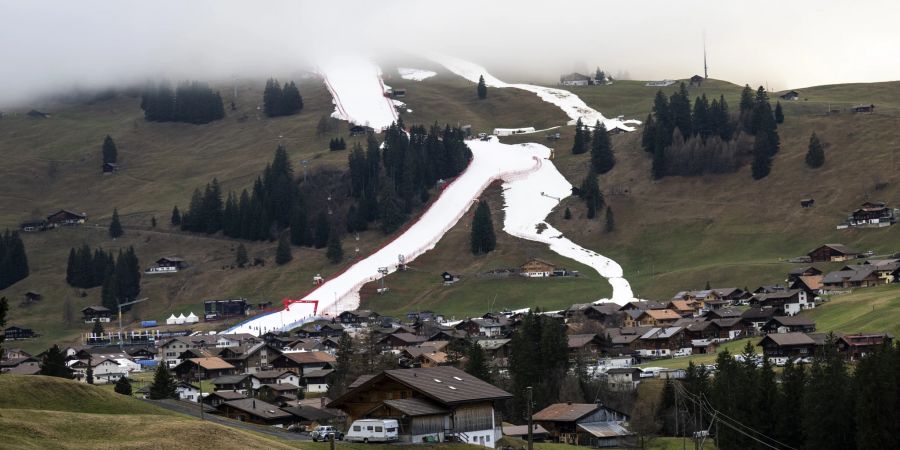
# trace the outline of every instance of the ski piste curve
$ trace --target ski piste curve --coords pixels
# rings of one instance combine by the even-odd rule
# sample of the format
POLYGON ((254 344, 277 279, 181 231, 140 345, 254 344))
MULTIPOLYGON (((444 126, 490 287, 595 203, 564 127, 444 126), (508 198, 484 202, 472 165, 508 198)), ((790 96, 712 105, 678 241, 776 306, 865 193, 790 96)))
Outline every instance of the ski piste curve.
MULTIPOLYGON (((333 275, 323 284, 300 298, 318 301, 318 316, 333 317, 345 310, 357 309, 359 302, 359 290, 363 285, 380 277, 379 268, 387 268, 389 274, 397 270, 400 256, 408 263, 434 247, 447 231, 453 227, 491 183, 500 180, 504 183, 504 231, 517 237, 547 244, 552 251, 590 266, 609 281, 613 289, 612 299, 597 299, 594 303, 609 302, 623 304, 634 299, 630 285, 623 275, 622 268, 614 261, 574 243, 544 221, 561 200, 571 195, 571 185, 550 161, 551 149, 535 143, 513 145, 503 144, 494 136, 486 140, 472 140, 467 142, 473 153, 473 158, 466 170, 444 188, 434 202, 402 233, 370 255, 333 275)), ((259 335, 269 332, 292 329, 315 318, 309 306, 295 303, 290 308, 255 316, 228 329, 225 333, 248 333, 259 335)), ((341 92, 334 98, 337 108, 353 109, 356 105, 347 107, 347 103, 357 102, 358 93, 349 96, 341 92)), ((369 98, 359 103, 374 105, 374 94, 384 99, 383 88, 374 89, 369 87, 369 98)), ((329 83, 329 90, 337 88, 329 83)))

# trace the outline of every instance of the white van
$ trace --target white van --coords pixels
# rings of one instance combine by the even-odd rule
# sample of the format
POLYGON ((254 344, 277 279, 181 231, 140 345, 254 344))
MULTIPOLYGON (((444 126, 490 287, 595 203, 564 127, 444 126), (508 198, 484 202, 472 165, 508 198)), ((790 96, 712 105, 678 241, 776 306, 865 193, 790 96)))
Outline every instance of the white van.
POLYGON ((346 441, 355 442, 391 442, 399 440, 398 432, 399 428, 397 420, 387 419, 363 419, 354 421, 344 437, 346 441))

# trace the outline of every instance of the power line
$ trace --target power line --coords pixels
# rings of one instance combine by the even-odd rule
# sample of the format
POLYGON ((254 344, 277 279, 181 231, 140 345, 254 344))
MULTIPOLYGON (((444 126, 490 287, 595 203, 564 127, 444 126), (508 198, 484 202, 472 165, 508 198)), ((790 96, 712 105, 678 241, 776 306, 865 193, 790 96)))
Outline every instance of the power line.
POLYGON ((690 392, 679 383, 674 383, 676 389, 683 397, 697 405, 707 413, 713 416, 712 421, 721 423, 739 433, 773 449, 785 448, 792 450, 797 450, 797 449, 775 439, 747 425, 740 421, 729 416, 714 408, 705 396, 698 396, 690 392), (745 430, 752 432, 780 446, 778 447, 770 443, 765 442, 755 436, 748 434, 745 430), (728 420, 722 420, 723 417, 728 420))

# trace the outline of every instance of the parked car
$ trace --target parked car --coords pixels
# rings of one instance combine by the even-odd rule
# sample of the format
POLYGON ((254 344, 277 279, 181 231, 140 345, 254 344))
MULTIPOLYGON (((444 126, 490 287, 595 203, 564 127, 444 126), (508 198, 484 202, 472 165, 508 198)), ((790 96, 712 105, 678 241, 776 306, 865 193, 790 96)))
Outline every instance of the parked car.
POLYGON ((343 440, 344 436, 342 433, 333 426, 318 426, 309 434, 314 442, 318 442, 320 440, 326 441, 331 440, 331 436, 334 435, 334 440, 343 440))
POLYGON ((352 442, 362 442, 366 443, 373 442, 391 442, 399 440, 398 430, 399 428, 398 421, 391 419, 362 419, 353 422, 346 435, 346 440, 352 442))

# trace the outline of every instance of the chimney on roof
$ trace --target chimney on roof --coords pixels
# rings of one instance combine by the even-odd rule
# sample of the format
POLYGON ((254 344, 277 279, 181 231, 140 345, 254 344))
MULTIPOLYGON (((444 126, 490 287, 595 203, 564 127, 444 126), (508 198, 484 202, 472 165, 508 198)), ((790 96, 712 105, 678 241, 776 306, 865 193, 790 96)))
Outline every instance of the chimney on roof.
POLYGON ((255 400, 254 398, 252 404, 253 409, 256 409, 256 405, 255 400))

